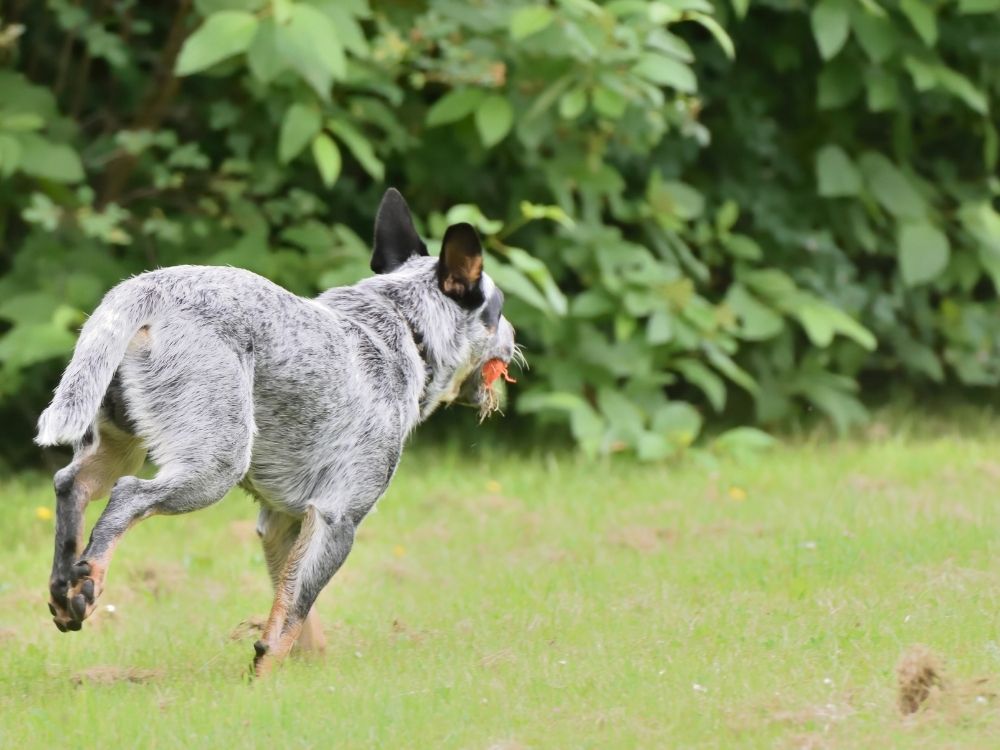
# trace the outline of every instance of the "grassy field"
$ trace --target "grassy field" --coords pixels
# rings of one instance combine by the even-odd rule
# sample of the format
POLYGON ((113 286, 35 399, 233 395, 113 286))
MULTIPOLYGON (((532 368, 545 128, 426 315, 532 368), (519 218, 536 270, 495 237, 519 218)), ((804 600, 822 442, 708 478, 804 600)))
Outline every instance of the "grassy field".
POLYGON ((52 527, 49 480, 31 475, 0 484, 0 540, 6 555, 0 586, 0 747, 332 747, 427 748, 711 747, 732 748, 990 747, 1000 734, 997 673, 1000 666, 1000 428, 963 437, 947 428, 909 437, 878 434, 865 442, 797 442, 751 460, 722 460, 718 466, 648 467, 620 461, 594 463, 570 456, 502 459, 420 449, 407 457, 390 492, 362 527, 353 555, 318 603, 331 646, 324 660, 292 659, 267 682, 252 684, 245 678, 256 633, 244 621, 267 612, 270 591, 253 529, 254 504, 237 491, 214 508, 184 517, 152 519, 132 531, 119 549, 98 614, 79 633, 59 634, 45 607, 52 527), (913 644, 924 644, 939 657, 944 682, 918 712, 904 717, 897 706, 896 663, 913 644))

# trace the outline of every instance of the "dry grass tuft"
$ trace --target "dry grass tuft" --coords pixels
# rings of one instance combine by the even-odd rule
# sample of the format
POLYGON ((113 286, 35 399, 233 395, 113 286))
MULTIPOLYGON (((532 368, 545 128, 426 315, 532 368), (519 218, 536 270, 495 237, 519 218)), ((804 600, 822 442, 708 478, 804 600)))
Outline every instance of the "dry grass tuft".
POLYGON ((147 683, 161 678, 163 674, 162 670, 132 668, 109 666, 95 666, 75 673, 70 677, 73 684, 79 686, 85 684, 112 684, 120 682, 141 683, 147 683))

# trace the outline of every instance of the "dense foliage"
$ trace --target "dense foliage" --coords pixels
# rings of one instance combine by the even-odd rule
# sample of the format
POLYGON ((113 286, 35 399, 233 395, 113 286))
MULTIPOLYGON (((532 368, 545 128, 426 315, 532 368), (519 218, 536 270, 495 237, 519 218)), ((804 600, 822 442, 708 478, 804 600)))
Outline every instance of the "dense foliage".
MULTIPOLYGON (((902 381, 994 385, 1000 380, 1000 331, 996 290, 1000 277, 996 106, 1000 98, 1000 0, 717 0, 560 0, 548 4, 447 0, 370 4, 365 0, 180 0, 172 4, 131 0, 7 0, 0 9, 0 411, 26 434, 72 347, 76 328, 112 283, 143 268, 187 262, 241 265, 304 294, 365 276, 372 213, 386 185, 400 186, 432 239, 458 218, 477 224, 491 253, 487 268, 508 293, 508 311, 534 367, 518 388, 516 413, 565 424, 588 452, 632 450, 656 460, 682 451, 697 438, 709 414, 768 427, 815 407, 843 430, 864 419, 858 379, 872 374, 902 381)), ((723 438, 733 448, 765 439, 745 428, 723 438)))

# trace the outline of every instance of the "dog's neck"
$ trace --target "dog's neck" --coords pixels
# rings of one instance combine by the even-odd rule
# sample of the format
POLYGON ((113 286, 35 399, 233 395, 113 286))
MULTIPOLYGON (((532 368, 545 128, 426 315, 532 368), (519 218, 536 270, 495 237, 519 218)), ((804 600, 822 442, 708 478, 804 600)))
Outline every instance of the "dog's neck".
POLYGON ((451 310, 452 302, 431 296, 439 294, 435 270, 437 259, 423 258, 412 261, 399 271, 368 278, 350 287, 337 287, 321 294, 318 301, 340 311, 351 310, 352 314, 370 319, 370 326, 388 345, 398 347, 401 342, 384 330, 387 326, 386 313, 404 325, 407 342, 412 343, 421 364, 422 385, 419 398, 420 421, 426 419, 441 405, 450 401, 455 397, 462 366, 469 358, 467 345, 462 340, 462 317, 458 309, 451 310))

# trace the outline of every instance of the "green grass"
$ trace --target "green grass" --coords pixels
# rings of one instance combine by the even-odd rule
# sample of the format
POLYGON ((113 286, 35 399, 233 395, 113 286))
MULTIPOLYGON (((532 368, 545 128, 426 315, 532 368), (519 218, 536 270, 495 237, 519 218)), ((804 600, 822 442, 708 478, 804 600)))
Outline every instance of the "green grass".
POLYGON ((330 644, 324 660, 291 659, 265 683, 246 682, 254 635, 230 636, 242 620, 268 611, 269 588, 252 526, 256 508, 239 492, 209 510, 182 517, 153 519, 132 530, 119 549, 101 605, 114 604, 114 613, 101 612, 78 633, 58 633, 44 606, 53 521, 37 518, 37 508, 53 504, 46 478, 26 477, 0 484, 0 542, 6 552, 0 584, 0 747, 383 747, 390 748, 739 747, 759 748, 994 747, 1000 724, 995 683, 974 681, 1000 669, 1000 489, 1000 431, 980 428, 967 438, 948 431, 851 443, 797 443, 745 462, 724 461, 717 467, 651 467, 570 457, 470 458, 425 448, 407 457, 389 494, 361 528, 353 555, 318 603, 330 644), (896 706, 895 666, 904 649, 925 643, 944 659, 947 688, 916 715, 903 719, 896 706), (96 681, 87 676, 126 674, 139 669, 145 682, 96 681))

